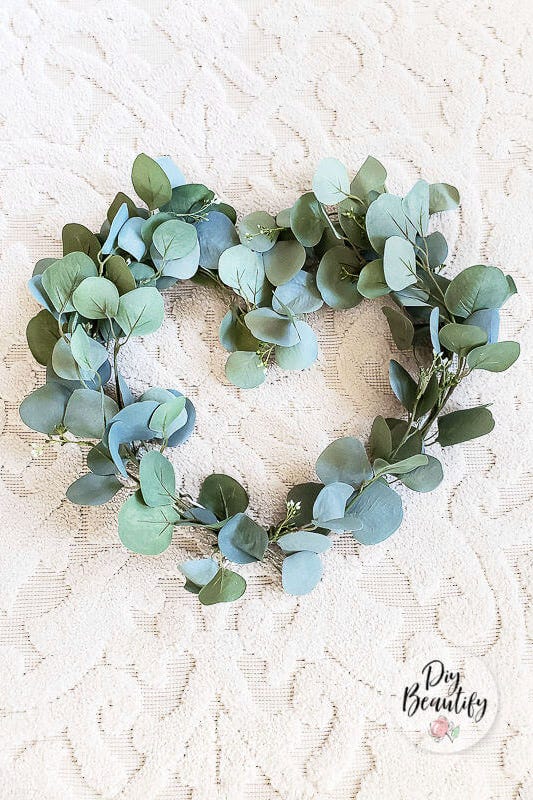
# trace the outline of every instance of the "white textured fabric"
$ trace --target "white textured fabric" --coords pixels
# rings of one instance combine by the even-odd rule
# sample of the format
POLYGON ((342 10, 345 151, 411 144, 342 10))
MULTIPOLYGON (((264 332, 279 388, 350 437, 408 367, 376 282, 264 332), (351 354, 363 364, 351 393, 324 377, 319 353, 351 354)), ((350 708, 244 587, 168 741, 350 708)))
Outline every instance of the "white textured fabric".
MULTIPOLYGON (((514 799, 533 798, 527 695, 531 688, 532 588, 531 364, 532 144, 532 10, 527 0, 460 3, 443 0, 321 0, 181 0, 177 2, 130 0, 4 0, 0 9, 2 313, 0 319, 0 709, 0 778, 2 800, 339 800, 514 799), (58 254, 61 226, 69 220, 98 226, 115 191, 128 189, 132 159, 140 151, 172 154, 188 176, 219 190, 241 211, 284 208, 309 186, 315 164, 324 155, 338 156, 354 171, 369 152, 387 164, 392 189, 406 190, 417 177, 454 182, 461 190, 463 208, 441 220, 453 251, 450 271, 483 261, 512 271, 520 290, 503 313, 503 336, 521 340, 524 355, 506 376, 478 373, 457 395, 458 406, 489 400, 498 425, 491 436, 444 452, 445 482, 431 495, 406 494, 405 522, 394 538, 374 548, 358 547, 345 535, 326 558, 325 578, 316 592, 298 601, 281 593, 277 576, 260 566, 247 569, 249 596, 238 604, 204 609, 182 589, 176 561, 204 550, 191 532, 180 533, 161 558, 132 556, 118 542, 114 509, 81 509, 65 501, 65 489, 81 470, 81 458, 74 446, 32 457, 32 445, 40 441, 18 421, 17 402, 44 378, 25 347, 24 326, 36 309, 24 286, 37 258, 58 254), (458 755, 438 756, 411 745, 395 721, 391 689, 405 659, 437 648, 456 658, 482 657, 498 683, 501 710, 484 741, 458 755)), ((247 484, 256 518, 268 524, 278 516, 287 486, 313 478, 313 462, 328 441, 347 432, 366 437, 374 414, 399 411, 388 388, 386 366, 392 346, 378 301, 347 312, 320 311, 311 319, 320 340, 319 362, 304 374, 274 373, 259 391, 240 392, 226 382, 216 329, 225 309, 221 295, 186 284, 168 293, 163 329, 128 350, 123 371, 137 390, 152 384, 179 387, 197 403, 197 434, 172 456, 183 486, 192 493, 210 470, 227 471, 247 484)))

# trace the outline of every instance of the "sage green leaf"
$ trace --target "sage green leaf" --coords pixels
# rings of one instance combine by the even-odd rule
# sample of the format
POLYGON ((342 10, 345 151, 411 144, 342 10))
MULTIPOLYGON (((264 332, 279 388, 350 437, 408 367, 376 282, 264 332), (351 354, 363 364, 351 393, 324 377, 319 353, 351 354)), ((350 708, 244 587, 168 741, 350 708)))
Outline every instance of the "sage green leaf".
POLYGON ((293 206, 290 212, 290 223, 292 231, 300 243, 305 247, 312 247, 318 244, 324 231, 328 227, 328 222, 324 212, 314 193, 308 192, 300 197, 293 206))
POLYGON ((75 252, 81 252, 87 254, 95 264, 98 264, 98 257, 101 247, 100 243, 96 235, 83 225, 76 223, 67 223, 62 230, 63 255, 75 252))
POLYGON ((298 273, 305 263, 306 257, 306 252, 304 247, 298 241, 292 240, 286 240, 282 241, 277 241, 271 249, 264 254, 264 264, 266 276, 272 285, 279 286, 288 282, 298 273))
POLYGON ((292 519, 292 523, 298 528, 309 524, 313 518, 313 507, 317 497, 324 485, 317 483, 307 482, 292 487, 288 493, 287 498, 287 504, 299 504, 299 507, 292 519))
POLYGON ((414 226, 418 234, 422 237, 426 235, 429 222, 429 184, 423 180, 419 180, 413 187, 403 200, 403 209, 406 216, 414 226))
POLYGON ((366 215, 366 223, 367 235, 374 250, 379 256, 384 253, 386 241, 390 238, 400 236, 414 243, 416 236, 416 230, 412 224, 405 215, 402 198, 385 192, 375 199, 370 205, 366 215))
POLYGON ((508 290, 508 284, 504 274, 499 268, 481 265, 476 265, 467 268, 460 273, 452 280, 445 293, 445 303, 449 311, 456 316, 467 317, 476 310, 490 308, 498 308, 506 301, 508 290))
POLYGON ((93 338, 89 337, 82 326, 78 324, 71 336, 70 343, 70 347, 73 358, 82 370, 89 372, 96 373, 103 363, 107 360, 108 354, 106 348, 93 338))
POLYGON ((240 598, 244 593, 246 589, 246 582, 244 578, 238 574, 226 568, 221 567, 211 581, 203 587, 199 593, 198 598, 203 605, 210 605, 225 602, 232 602, 240 598))
POLYGON ((260 343, 251 333, 245 323, 242 315, 236 306, 232 306, 223 318, 219 327, 219 338, 222 345, 228 352, 243 351, 257 351, 260 345, 260 343))
POLYGON ((186 184, 173 188, 170 201, 160 208, 165 212, 171 211, 177 214, 184 215, 188 214, 194 219, 195 216, 204 214, 211 208, 214 198, 214 193, 202 184, 186 184))
POLYGON ((85 388, 79 388, 73 392, 67 404, 64 419, 64 425, 72 434, 80 438, 101 439, 108 423, 119 411, 118 406, 113 399, 102 392, 85 388))
POLYGON ((201 505, 213 512, 218 520, 225 520, 237 514, 245 511, 248 506, 249 499, 246 491, 237 480, 227 475, 214 473, 204 480, 200 489, 198 501, 201 505))
POLYGON ((326 205, 334 205, 341 202, 350 192, 350 183, 348 173, 346 168, 338 159, 332 158, 325 158, 319 164, 314 174, 312 186, 314 194, 320 202, 326 205))
POLYGON ((112 223, 120 208, 125 204, 128 212, 128 216, 133 217, 138 215, 139 211, 132 199, 122 192, 117 193, 108 210, 107 215, 107 219, 109 223, 112 223))
POLYGON ((291 208, 286 208, 281 211, 277 214, 275 219, 277 227, 290 228, 290 216, 291 208))
POLYGON ((391 388, 397 398, 408 411, 412 411, 417 395, 417 385, 407 370, 395 360, 391 360, 389 368, 389 376, 391 388))
POLYGON ((69 486, 66 492, 67 499, 74 504, 86 506, 98 506, 106 503, 113 498, 118 491, 123 488, 123 484, 113 475, 104 476, 88 473, 75 481, 69 486))
POLYGON ((337 206, 338 217, 341 228, 351 244, 360 249, 368 249, 368 240, 364 220, 366 210, 366 206, 362 203, 351 198, 346 198, 337 206))
POLYGON ((297 343, 289 347, 283 346, 276 346, 275 351, 275 359, 278 366, 285 370, 302 370, 307 368, 313 364, 318 355, 318 345, 316 335, 312 328, 305 322, 301 320, 295 320, 294 323, 299 339, 297 343))
POLYGON ((408 307, 429 307, 428 301, 429 297, 428 293, 415 286, 410 286, 398 292, 394 292, 392 296, 395 301, 401 306, 408 307))
POLYGON ((267 370, 257 353, 253 352, 236 351, 228 357, 225 367, 225 372, 229 381, 236 386, 243 389, 256 388, 264 382, 267 370))
POLYGON ((443 447, 449 446, 471 440, 487 434, 493 430, 495 423, 494 419, 489 409, 483 405, 471 408, 463 409, 446 414, 438 418, 438 442, 443 447))
POLYGON ((487 339, 487 334, 483 329, 475 325, 450 323, 442 327, 439 333, 439 338, 441 345, 452 352, 459 354, 464 355, 470 350, 486 343, 487 339))
POLYGON ((305 551, 316 553, 322 553, 327 551, 331 546, 331 539, 324 535, 309 531, 297 531, 281 536, 276 542, 282 550, 287 553, 291 553, 305 551))
POLYGON ((316 463, 316 472, 322 482, 327 485, 336 482, 348 484, 355 488, 372 476, 372 469, 364 447, 360 441, 354 437, 344 437, 334 441, 326 447, 319 457, 316 463))
POLYGON ((240 295, 251 303, 256 305, 260 302, 264 292, 265 274, 263 259, 260 253, 257 253, 242 245, 238 245, 228 249, 221 255, 219 263, 219 277, 226 285, 236 290, 240 295))
POLYGON ((314 276, 310 273, 300 270, 289 282, 277 287, 274 293, 272 301, 272 308, 279 313, 284 313, 284 310, 289 309, 292 314, 296 316, 317 311, 323 304, 323 300, 316 286, 316 282, 314 276))
POLYGON ((230 561, 241 564, 251 563, 256 560, 262 560, 268 546, 268 535, 265 529, 260 526, 244 513, 238 513, 226 521, 218 535, 218 546, 223 555, 230 561))
POLYGON ((137 194, 146 204, 151 211, 162 206, 170 201, 172 196, 172 190, 170 182, 166 174, 160 165, 156 161, 145 154, 142 153, 135 158, 132 170, 132 183, 137 194))
POLYGON ((103 277, 89 277, 82 281, 75 290, 72 296, 72 302, 76 310, 83 316, 89 319, 103 319, 116 317, 119 303, 119 295, 116 285, 109 280, 103 277))
POLYGON ((358 272, 359 266, 356 254, 353 250, 341 245, 331 248, 325 253, 320 262, 316 278, 318 288, 324 300, 330 307, 339 309, 352 308, 358 305, 362 299, 357 287, 358 272))
POLYGON ((73 311, 72 298, 74 291, 84 279, 97 275, 97 270, 95 264, 85 253, 73 252, 54 262, 42 273, 42 285, 48 297, 57 311, 61 313, 73 311))
POLYGON ((206 219, 200 220, 196 227, 197 234, 200 248, 200 264, 206 268, 214 270, 218 269, 219 259, 223 252, 231 247, 239 244, 239 237, 232 221, 223 213, 219 211, 211 210, 206 219))
POLYGON ((37 389, 25 398, 20 405, 19 413, 24 424, 33 430, 50 435, 54 434, 57 428, 62 425, 65 411, 71 392, 64 386, 55 382, 49 382, 44 386, 37 389))
POLYGON ((385 242, 383 264, 385 280, 389 287, 395 291, 400 291, 417 282, 415 249, 412 244, 404 238, 397 236, 392 236, 385 242))
POLYGON ((140 488, 145 505, 150 507, 167 506, 175 501, 175 478, 174 469, 170 461, 156 450, 151 450, 141 457, 139 471, 140 488))
POLYGON ((282 569, 282 584, 285 591, 290 595, 299 596, 310 593, 320 581, 323 571, 323 566, 321 560, 317 554, 309 551, 302 551, 288 556, 283 560, 282 569))
POLYGON ((158 329, 163 322, 164 314, 164 304, 161 295, 155 287, 140 287, 121 296, 119 300, 118 310, 116 314, 116 320, 126 335, 131 336, 143 336, 151 333, 158 329))
POLYGON ((113 255, 108 258, 105 263, 105 277, 115 285, 119 294, 122 295, 136 288, 135 279, 124 258, 118 255, 113 255))
POLYGON ((398 529, 403 519, 403 510, 400 496, 384 482, 376 481, 365 488, 350 506, 350 513, 354 514, 362 523, 362 528, 352 535, 361 543, 367 545, 376 544, 386 539, 398 529))
POLYGON ((298 330, 294 322, 286 317, 279 314, 268 308, 257 308, 247 313, 244 318, 246 324, 253 336, 262 341, 283 346, 284 347, 290 347, 298 343, 299 339, 298 330))
POLYGON ((411 472, 417 468, 428 465, 428 457, 423 454, 417 454, 393 463, 389 463, 385 460, 379 458, 375 460, 373 467, 375 476, 377 477, 388 474, 393 475, 403 475, 411 472))
POLYGON ((418 400, 415 419, 419 419, 431 410, 437 402, 439 394, 439 385, 438 380, 435 374, 432 374, 426 387, 422 395, 418 400))
POLYGON ((434 307, 431 312, 429 318, 430 338, 433 350, 436 353, 441 353, 441 348, 439 334, 440 308, 434 307))
POLYGON ((56 374, 61 378, 71 381, 80 381, 83 376, 82 371, 73 356, 69 342, 64 338, 60 338, 56 343, 52 352, 51 365, 56 374))
POLYGON ((238 231, 241 244, 250 249, 258 253, 263 253, 268 251, 273 247, 279 236, 275 219, 269 213, 261 211, 256 211, 246 216, 241 220, 238 231))
POLYGON ((108 449, 101 442, 89 450, 86 458, 87 466, 92 472, 98 475, 113 475, 117 473, 116 466, 112 460, 108 449))
POLYGON ((366 264, 361 271, 357 284, 357 290, 363 296, 369 299, 374 299, 386 295, 390 293, 390 287, 387 285, 384 272, 383 259, 379 258, 372 261, 366 264))
POLYGON ((427 256, 429 265, 433 270, 445 264, 448 254, 448 246, 445 238, 438 230, 426 236, 422 250, 426 249, 427 256))
POLYGON ((133 257, 134 260, 141 261, 145 255, 146 247, 141 235, 142 228, 145 221, 143 217, 136 216, 126 220, 124 224, 121 228, 118 234, 118 247, 133 257))
POLYGON ((465 319, 465 323, 468 325, 477 326, 484 330, 487 336, 487 343, 492 344, 498 341, 500 320, 500 317, 498 309, 483 309, 475 312, 465 319))
POLYGON ((38 363, 45 366, 49 361, 51 357, 53 349, 59 337, 59 332, 58 323, 52 314, 46 309, 42 309, 38 314, 29 321, 26 330, 26 337, 31 353, 38 363))
POLYGON ((407 350, 412 346, 414 334, 414 327, 410 319, 395 309, 390 307, 383 307, 381 312, 386 316, 393 339, 399 350, 407 350))
MULTIPOLYGON (((170 278, 185 280, 193 277, 196 273, 198 269, 200 258, 200 246, 197 240, 191 252, 181 258, 177 258, 166 260, 159 256, 158 252, 153 245, 150 251, 155 267, 161 271, 163 277, 159 278, 156 284, 158 288, 167 288, 163 281, 170 278)), ((172 285, 174 281, 169 281, 168 285, 172 285)))
POLYGON ((387 173, 385 168, 378 160, 371 156, 368 156, 352 181, 350 187, 350 194, 362 200, 366 200, 370 192, 374 191, 380 194, 385 191, 385 182, 387 177, 387 173))
POLYGON ((153 234, 153 244, 164 260, 168 261, 182 258, 188 255, 198 243, 198 239, 196 230, 194 226, 188 223, 175 219, 171 219, 160 224, 155 230, 153 234))
POLYGON ((198 587, 203 587, 211 581, 219 570, 219 564, 212 558, 201 558, 199 559, 192 559, 181 563, 178 566, 179 571, 186 577, 186 579, 198 587))
POLYGON ((149 423, 150 429, 161 435, 163 439, 167 439, 174 433, 186 424, 187 420, 187 411, 185 410, 186 398, 182 396, 178 397, 174 397, 158 406, 151 416, 149 423))
POLYGON ((509 368, 517 359, 520 353, 520 346, 517 342, 511 341, 504 341, 477 347, 469 352, 467 358, 467 364, 470 369, 480 369, 492 372, 502 372, 509 368))
POLYGON ((390 430, 387 424, 382 416, 377 416, 374 420, 371 431, 369 441, 369 449, 374 459, 380 458, 384 459, 388 459, 392 451, 392 438, 390 430))
POLYGON ((353 486, 342 482, 333 482, 323 487, 316 498, 313 508, 313 521, 323 527, 328 528, 331 521, 337 521, 343 519, 345 515, 346 505, 348 500, 354 492, 353 486))
POLYGON ((443 478, 443 473, 442 466, 439 460, 429 454, 427 457, 427 464, 419 467, 408 473, 401 476, 402 483, 412 490, 423 493, 431 491, 437 487, 441 482, 443 478))
POLYGON ((150 507, 143 502, 141 491, 139 490, 126 500, 119 512, 118 521, 119 536, 124 546, 133 552, 148 555, 158 555, 170 546, 174 526, 180 519, 179 515, 172 505, 150 507))
POLYGON ((454 187, 445 183, 438 183, 429 185, 429 206, 430 214, 450 210, 454 210, 459 206, 460 200, 459 191, 454 187))

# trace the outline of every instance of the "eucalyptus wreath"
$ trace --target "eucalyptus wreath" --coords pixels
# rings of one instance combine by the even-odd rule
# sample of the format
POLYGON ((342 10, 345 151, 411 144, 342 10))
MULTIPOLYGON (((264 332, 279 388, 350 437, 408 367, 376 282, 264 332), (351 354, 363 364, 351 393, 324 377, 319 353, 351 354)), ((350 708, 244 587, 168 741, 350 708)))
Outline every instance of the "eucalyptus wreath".
POLYGON ((399 528, 403 514, 398 485, 419 493, 435 489, 444 477, 440 460, 427 452, 432 443, 446 447, 490 433, 495 423, 487 404, 442 413, 456 387, 474 370, 504 371, 519 357, 518 343, 498 340, 500 307, 517 291, 512 278, 494 266, 470 265, 451 280, 442 274, 449 253, 446 239, 430 224, 431 215, 457 209, 460 195, 452 185, 418 180, 404 198, 387 192, 385 167, 369 156, 351 182, 346 167, 333 157, 320 162, 311 189, 275 216, 264 210, 247 215, 236 225, 236 212, 202 184, 189 183, 168 156, 153 159, 142 153, 133 162, 132 185, 146 209, 121 192, 114 198, 101 229, 95 233, 79 223, 67 223, 62 231, 63 257, 39 260, 28 286, 42 308, 27 326, 27 342, 36 361, 46 367, 46 383, 23 400, 19 413, 27 427, 46 435, 45 445, 76 443, 85 451, 88 472, 69 485, 66 498, 79 505, 102 505, 122 491, 126 496, 118 516, 119 538, 134 553, 157 556, 169 546, 175 527, 203 529, 213 546, 213 556, 190 559, 179 565, 186 587, 205 605, 239 599, 246 589, 246 580, 227 565, 231 562, 241 565, 269 558, 280 568, 283 588, 291 595, 307 594, 318 584, 324 568, 320 557, 331 545, 331 533, 349 531, 364 546, 382 542, 399 528), (177 489, 174 468, 163 452, 187 440, 195 424, 194 404, 175 388, 154 387, 135 398, 120 371, 119 354, 129 339, 153 333, 165 317, 161 292, 183 279, 229 290, 229 308, 220 325, 220 342, 227 352, 226 376, 238 388, 259 387, 273 361, 284 370, 308 369, 317 357, 317 339, 305 316, 325 304, 334 309, 354 308, 364 299, 389 297, 392 303, 382 307, 397 349, 410 356, 408 369, 393 358, 389 365, 390 387, 406 412, 402 418, 375 417, 367 448, 351 435, 335 440, 319 455, 316 465, 317 481, 298 484, 287 493, 285 517, 268 529, 246 514, 249 500, 245 488, 229 474, 210 474, 201 484, 197 501, 177 489))

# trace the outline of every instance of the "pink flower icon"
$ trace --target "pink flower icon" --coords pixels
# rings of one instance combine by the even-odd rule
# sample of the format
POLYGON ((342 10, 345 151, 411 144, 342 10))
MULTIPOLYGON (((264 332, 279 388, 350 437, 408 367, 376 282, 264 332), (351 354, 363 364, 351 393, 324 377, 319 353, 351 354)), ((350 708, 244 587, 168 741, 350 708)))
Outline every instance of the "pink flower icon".
POLYGON ((454 724, 448 720, 445 716, 440 716, 432 722, 429 727, 429 734, 436 741, 440 741, 447 737, 453 742, 455 738, 459 735, 459 726, 454 727, 454 724))

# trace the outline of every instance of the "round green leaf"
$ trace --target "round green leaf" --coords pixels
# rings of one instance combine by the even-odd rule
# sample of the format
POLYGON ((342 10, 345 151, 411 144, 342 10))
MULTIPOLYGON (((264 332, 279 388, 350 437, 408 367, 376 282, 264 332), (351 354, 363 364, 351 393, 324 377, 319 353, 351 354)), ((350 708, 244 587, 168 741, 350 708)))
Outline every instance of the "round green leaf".
POLYGON ((180 259, 188 255, 197 244, 198 240, 196 229, 193 225, 176 219, 171 219, 160 224, 155 230, 153 234, 153 244, 163 259, 169 261, 176 259, 180 259))
POLYGON ((313 364, 318 355, 318 347, 316 335, 311 327, 305 322, 301 320, 295 320, 294 324, 300 341, 290 347, 276 346, 275 351, 275 359, 277 364, 284 370, 302 370, 307 368, 313 364))
POLYGON ((358 259, 354 251, 344 246, 335 246, 328 250, 321 259, 316 278, 318 288, 324 300, 330 307, 339 309, 356 307, 361 301, 362 297, 357 288, 358 259))
POLYGON ((403 209, 406 216, 413 225, 417 232, 422 237, 426 235, 429 222, 429 186, 427 182, 423 180, 419 180, 413 187, 403 200, 403 209))
POLYGON ((376 481, 364 489, 351 505, 350 510, 362 523, 362 528, 353 535, 360 543, 368 545, 376 544, 386 539, 396 531, 402 522, 403 516, 402 502, 400 496, 384 482, 376 481))
POLYGON ((387 176, 386 170, 382 164, 372 156, 368 156, 358 172, 352 181, 350 187, 350 194, 365 201, 371 191, 381 193, 385 192, 385 183, 387 176))
POLYGON ((298 273, 305 263, 306 257, 306 253, 305 249, 298 241, 290 240, 278 241, 264 256, 264 265, 267 279, 274 285, 278 286, 285 284, 289 281, 298 273))
POLYGON ((267 370, 257 353, 251 352, 236 351, 228 357, 225 367, 225 372, 229 381, 236 386, 243 389, 256 388, 264 382, 267 370))
POLYGON ((487 434, 493 430, 495 422, 490 410, 484 406, 458 410, 438 417, 438 442, 443 447, 449 446, 471 440, 487 434))
POLYGON ((324 231, 328 225, 328 222, 324 212, 314 193, 310 192, 301 196, 295 203, 290 212, 290 223, 293 233, 301 244, 305 247, 312 247, 318 244, 324 231))
POLYGON ((409 412, 413 409, 417 393, 417 384, 404 367, 394 360, 391 360, 389 367, 389 378, 391 387, 397 398, 409 412))
POLYGON ((219 263, 219 277, 226 285, 236 290, 240 295, 251 303, 257 305, 261 300, 264 293, 265 273, 262 255, 253 251, 242 245, 238 245, 228 249, 221 255, 219 263))
POLYGON ((291 553, 303 551, 307 551, 315 553, 322 553, 327 551, 331 546, 331 539, 324 535, 309 531, 297 531, 281 536, 276 542, 284 552, 291 553))
POLYGON ((200 249, 200 264, 206 268, 214 270, 218 269, 219 259, 223 252, 231 247, 239 244, 239 237, 232 221, 223 212, 211 210, 206 219, 202 220, 197 224, 196 228, 200 249))
POLYGON ((172 538, 173 528, 180 518, 176 510, 170 505, 151 507, 144 503, 141 492, 137 491, 125 502, 120 510, 118 519, 119 529, 119 536, 125 547, 134 552, 146 555, 157 555, 163 552, 170 544, 172 538))
POLYGON ((100 243, 96 235, 83 225, 76 223, 69 223, 64 226, 62 231, 63 255, 75 252, 81 252, 87 254, 96 265, 98 262, 98 257, 101 247, 100 243))
POLYGON ((104 504, 114 497, 117 492, 124 486, 116 477, 111 475, 103 476, 90 473, 81 477, 72 483, 67 489, 66 496, 69 501, 75 504, 87 506, 96 506, 104 504))
POLYGON ((118 255, 113 255, 108 258, 105 263, 105 277, 109 280, 116 286, 119 295, 124 294, 136 288, 135 279, 124 258, 118 255))
POLYGON ((198 559, 193 559, 180 563, 177 567, 185 577, 189 581, 198 587, 203 587, 211 581, 219 570, 219 564, 212 558, 202 558, 198 559))
POLYGON ((322 576, 323 570, 323 566, 320 558, 316 553, 307 551, 301 551, 288 556, 283 560, 282 569, 282 584, 284 589, 288 594, 298 596, 307 594, 313 590, 319 582, 322 576))
POLYGON ((135 190, 138 195, 146 204, 150 211, 158 208, 170 201, 172 194, 171 184, 166 174, 160 165, 156 161, 145 154, 142 153, 135 158, 132 170, 132 182, 135 190))
POLYGON ((42 309, 36 316, 31 319, 26 328, 26 336, 30 350, 36 361, 42 365, 46 365, 50 360, 55 345, 59 337, 59 330, 57 321, 51 313, 46 309, 42 309))
POLYGON ((392 237, 402 236, 413 243, 416 238, 416 230, 411 222, 406 218, 402 198, 385 192, 372 202, 366 214, 366 223, 367 235, 374 250, 379 256, 384 253, 386 241, 392 237))
POLYGON ((443 478, 443 471, 442 466, 439 460, 429 454, 427 457, 427 464, 419 467, 401 476, 402 483, 412 490, 423 493, 434 490, 441 482, 443 478))
POLYGON ((324 484, 339 482, 356 487, 372 476, 372 470, 365 449, 360 441, 354 437, 344 437, 336 440, 326 447, 319 457, 316 463, 316 473, 324 484))
POLYGON ((231 561, 241 564, 250 563, 256 560, 262 560, 268 545, 268 535, 265 529, 260 526, 244 513, 237 513, 226 522, 219 532, 218 537, 218 546, 223 555, 231 561))
POLYGON ((323 487, 317 496, 313 508, 313 520, 322 526, 328 528, 331 521, 337 521, 344 518, 345 514, 346 504, 348 500, 354 492, 353 486, 347 484, 342 482, 333 482, 323 487))
POLYGON ((269 251, 274 245, 279 235, 275 219, 268 212, 258 211, 245 216, 239 224, 239 237, 242 245, 259 253, 263 253, 269 251))
POLYGON ((520 353, 520 346, 517 342, 509 341, 504 341, 477 347, 469 352, 467 358, 467 364, 470 369, 480 369, 495 372, 502 372, 509 368, 517 359, 520 353))
POLYGON ((19 413, 23 423, 33 430, 50 435, 54 434, 58 426, 62 426, 65 410, 71 393, 65 386, 55 382, 49 382, 44 386, 37 389, 25 398, 20 405, 19 413))
POLYGON ((183 396, 174 397, 158 406, 150 418, 149 425, 150 429, 160 435, 163 439, 167 439, 186 424, 188 416, 186 408, 186 398, 183 396))
POLYGON ((161 295, 155 287, 140 287, 121 296, 119 300, 118 310, 116 314, 116 320, 126 335, 139 336, 150 334, 159 328, 164 318, 164 304, 161 295))
POLYGON ((307 272, 300 270, 289 282, 277 287, 274 293, 272 301, 272 308, 279 313, 285 314, 289 311, 296 316, 317 311, 323 304, 323 300, 316 286, 316 282, 314 276, 307 272))
POLYGON ((400 236, 392 236, 385 242, 383 262, 384 274, 387 285, 394 291, 399 291, 417 282, 415 250, 412 244, 404 238, 400 236))
POLYGON ((325 158, 319 164, 314 174, 312 186, 314 194, 320 202, 326 205, 334 205, 340 203, 350 192, 350 180, 345 166, 338 160, 334 158, 325 158))
POLYGON ((169 460, 156 450, 150 450, 141 458, 139 472, 140 488, 144 502, 147 506, 154 507, 169 505, 174 501, 175 491, 175 478, 174 469, 169 460))
POLYGON ((89 372, 95 373, 107 359, 108 355, 107 351, 104 346, 88 335, 82 326, 78 325, 72 334, 70 340, 70 347, 73 358, 82 370, 89 372))
POLYGON ((244 593, 246 589, 246 582, 244 578, 236 573, 226 568, 221 567, 211 581, 202 588, 198 596, 200 601, 204 605, 210 605, 223 602, 231 602, 240 598, 244 593))
POLYGON ((279 314, 268 308, 257 308, 247 313, 244 318, 247 326, 251 332, 253 336, 261 341, 280 345, 284 347, 290 347, 298 343, 299 337, 298 330, 294 322, 286 317, 279 314))
POLYGON ((243 351, 257 351, 260 345, 260 343, 251 333, 244 322, 243 316, 234 305, 223 318, 219 327, 219 338, 222 345, 228 352, 243 351))
POLYGON ((414 327, 410 319, 397 310, 391 307, 383 307, 381 312, 386 316, 394 342, 399 350, 407 350, 412 346, 414 334, 414 327))
POLYGON ((487 341, 487 336, 485 331, 481 328, 475 325, 451 323, 442 327, 439 333, 440 344, 448 350, 462 355, 467 353, 470 350, 483 344, 487 341))
POLYGON ((237 514, 245 511, 248 506, 249 499, 246 491, 237 480, 227 475, 215 473, 207 477, 203 482, 200 491, 198 501, 204 507, 212 511, 219 520, 225 520, 237 514))
POLYGON ((431 214, 444 211, 454 210, 459 206, 460 198, 458 190, 454 187, 445 183, 438 183, 429 185, 429 209, 431 214))
POLYGON ((467 268, 460 273, 452 280, 445 293, 445 303, 449 311, 456 316, 467 317, 475 311, 481 309, 498 308, 506 301, 508 294, 508 284, 504 274, 499 268, 481 265, 476 265, 467 268))
POLYGON ((69 342, 65 339, 61 338, 56 343, 52 352, 51 364, 56 374, 60 377, 70 381, 79 381, 83 376, 82 371, 73 356, 69 342))
POLYGON ((73 311, 72 298, 75 290, 84 279, 97 276, 96 266, 89 256, 80 252, 74 252, 66 255, 46 268, 42 275, 42 287, 57 311, 63 313, 73 311))
POLYGON ((64 419, 64 425, 72 434, 80 438, 101 439, 107 424, 119 411, 118 406, 114 400, 102 392, 80 387, 73 392, 67 404, 64 419))
POLYGON ((361 271, 357 284, 357 290, 363 296, 369 299, 374 299, 386 295, 390 293, 390 289, 385 280, 383 263, 383 259, 375 259, 365 265, 361 271))
POLYGON ((102 319, 115 317, 117 313, 119 302, 119 295, 117 287, 109 280, 103 277, 89 277, 84 280, 78 285, 73 294, 72 299, 73 304, 77 311, 85 317, 89 319, 102 319))

